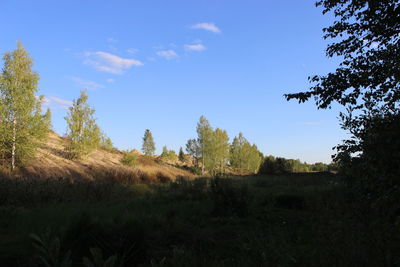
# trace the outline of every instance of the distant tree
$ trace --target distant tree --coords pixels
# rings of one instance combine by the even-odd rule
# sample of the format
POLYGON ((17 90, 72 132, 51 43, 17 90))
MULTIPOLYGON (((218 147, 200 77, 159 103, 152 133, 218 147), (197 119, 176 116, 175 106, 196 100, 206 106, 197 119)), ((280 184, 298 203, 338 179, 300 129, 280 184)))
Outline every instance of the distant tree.
POLYGON ((198 136, 197 141, 199 145, 199 155, 201 159, 202 163, 202 171, 204 174, 204 170, 206 166, 207 162, 210 162, 210 155, 212 152, 213 147, 212 146, 212 140, 213 130, 208 120, 203 116, 201 116, 198 123, 196 128, 198 136))
POLYGON ((229 156, 229 139, 228 135, 226 131, 218 128, 212 133, 210 140, 209 148, 207 152, 208 154, 205 161, 208 171, 213 175, 220 173, 221 174, 225 172, 225 167, 227 164, 229 156))
POLYGON ((261 154, 256 145, 251 145, 245 138, 242 133, 239 133, 239 136, 234 138, 232 143, 230 147, 230 158, 229 156, 230 165, 236 169, 236 170, 257 173, 263 159, 262 158, 261 154))
POLYGON ((113 148, 113 144, 111 138, 107 136, 104 132, 101 132, 100 141, 100 147, 102 147, 104 149, 108 150, 112 150, 113 148))
POLYGON ((276 160, 274 156, 270 155, 265 157, 264 158, 259 172, 262 174, 275 174, 277 173, 276 164, 276 160))
POLYGON ((241 170, 243 167, 244 156, 243 149, 244 143, 247 142, 242 133, 239 133, 239 136, 234 138, 231 145, 230 150, 230 165, 235 168, 241 170))
POLYGON ((95 110, 89 106, 88 101, 88 96, 85 91, 81 91, 80 97, 73 101, 73 105, 69 108, 69 112, 65 119, 68 125, 67 136, 71 141, 70 145, 67 148, 70 157, 75 158, 79 158, 87 154, 99 146, 101 137, 100 135, 101 133, 100 129, 96 123, 96 119, 94 117, 95 110))
POLYGON ((179 157, 179 161, 184 162, 185 160, 185 155, 183 151, 182 147, 180 147, 179 154, 178 159, 179 157))
POLYGON ((46 135, 49 130, 49 123, 42 114, 41 108, 43 96, 36 98, 39 75, 32 70, 33 62, 28 53, 19 41, 16 51, 6 52, 3 57, 4 66, 0 76, 0 156, 5 162, 9 161, 13 171, 17 165, 22 165, 34 156, 41 141, 45 139, 46 135))
POLYGON ((198 165, 198 161, 200 157, 201 154, 200 149, 200 145, 198 141, 199 140, 193 139, 189 139, 186 144, 186 151, 190 157, 192 157, 194 160, 195 165, 198 165))
POLYGON ((52 129, 52 116, 50 108, 49 107, 43 117, 45 125, 46 128, 50 130, 52 129))
POLYGON ((168 150, 167 146, 164 146, 162 152, 160 156, 161 156, 161 160, 166 161, 175 161, 177 160, 177 156, 174 150, 168 150))
POLYGON ((143 141, 142 150, 145 155, 154 155, 155 149, 155 145, 151 131, 148 129, 146 129, 145 132, 143 139, 143 141))

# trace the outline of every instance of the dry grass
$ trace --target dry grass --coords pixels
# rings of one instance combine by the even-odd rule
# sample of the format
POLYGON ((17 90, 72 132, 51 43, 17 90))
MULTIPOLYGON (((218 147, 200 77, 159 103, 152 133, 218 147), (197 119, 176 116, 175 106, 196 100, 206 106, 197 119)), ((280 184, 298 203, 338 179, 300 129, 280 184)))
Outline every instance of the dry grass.
POLYGON ((117 150, 110 151, 102 149, 98 149, 92 152, 82 160, 71 160, 67 158, 64 149, 69 141, 54 133, 49 133, 49 137, 46 143, 40 148, 36 159, 28 166, 20 171, 20 175, 26 176, 26 175, 43 178, 68 178, 70 179, 79 178, 94 180, 104 178, 115 180, 146 181, 169 181, 174 180, 178 177, 194 178, 196 176, 191 173, 176 166, 167 165, 157 162, 155 156, 154 158, 138 155, 137 166, 133 167, 123 166, 120 161, 124 153, 117 150))

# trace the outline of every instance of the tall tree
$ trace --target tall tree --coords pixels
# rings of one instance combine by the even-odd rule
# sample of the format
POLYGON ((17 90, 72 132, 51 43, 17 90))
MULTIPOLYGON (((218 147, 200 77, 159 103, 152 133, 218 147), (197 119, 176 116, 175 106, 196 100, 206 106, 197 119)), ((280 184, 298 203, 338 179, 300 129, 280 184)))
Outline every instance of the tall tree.
POLYGON ((243 152, 243 147, 245 143, 247 141, 244 137, 242 133, 239 133, 239 136, 234 138, 231 145, 230 150, 230 162, 231 166, 240 170, 243 168, 243 164, 245 156, 243 152))
POLYGON ((212 145, 212 140, 213 130, 208 120, 203 116, 201 116, 198 123, 196 128, 198 136, 197 141, 199 145, 199 155, 201 159, 202 163, 202 171, 203 173, 207 163, 211 160, 210 157, 211 152, 213 148, 212 145))
POLYGON ((190 157, 192 157, 194 160, 194 164, 198 166, 198 162, 201 154, 200 153, 200 145, 197 139, 189 139, 186 144, 186 151, 190 157))
POLYGON ((212 134, 211 138, 211 142, 209 152, 208 150, 209 155, 207 158, 207 163, 206 165, 211 174, 215 175, 215 174, 219 173, 221 174, 225 172, 225 167, 227 164, 229 156, 229 139, 228 135, 226 131, 219 128, 217 128, 212 134))
POLYGON ((0 139, 0 157, 6 161, 10 161, 11 169, 14 170, 17 165, 21 165, 33 157, 40 142, 45 138, 48 128, 41 111, 43 97, 36 97, 39 75, 32 70, 33 62, 28 53, 20 42, 18 42, 17 49, 10 52, 6 52, 3 58, 4 66, 0 76, 0 128, 1 132, 0 139))
POLYGON ((101 132, 100 129, 96 123, 96 119, 94 117, 95 110, 89 106, 88 101, 88 96, 85 91, 81 91, 80 97, 73 101, 73 105, 69 108, 69 112, 65 119, 68 126, 67 137, 71 139, 71 143, 67 149, 70 154, 71 158, 79 158, 88 153, 99 146, 101 137, 100 136, 101 132))
POLYGON ((154 155, 155 149, 155 144, 151 131, 148 129, 146 129, 144 135, 143 139, 142 150, 145 155, 154 155))

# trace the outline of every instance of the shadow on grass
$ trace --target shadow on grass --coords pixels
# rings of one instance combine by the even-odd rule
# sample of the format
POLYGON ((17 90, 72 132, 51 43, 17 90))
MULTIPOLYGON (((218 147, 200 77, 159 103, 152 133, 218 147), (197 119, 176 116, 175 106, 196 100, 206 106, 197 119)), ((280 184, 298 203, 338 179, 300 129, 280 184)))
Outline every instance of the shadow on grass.
POLYGON ((168 181, 145 179, 117 178, 102 174, 97 181, 78 179, 12 179, 4 177, 0 179, 0 262, 9 266, 45 266, 44 260, 52 266, 269 266, 394 266, 398 263, 399 235, 398 227, 364 212, 358 211, 358 204, 351 201, 341 184, 339 177, 328 174, 301 174, 282 176, 250 176, 246 177, 185 179, 181 177, 174 181, 168 181))

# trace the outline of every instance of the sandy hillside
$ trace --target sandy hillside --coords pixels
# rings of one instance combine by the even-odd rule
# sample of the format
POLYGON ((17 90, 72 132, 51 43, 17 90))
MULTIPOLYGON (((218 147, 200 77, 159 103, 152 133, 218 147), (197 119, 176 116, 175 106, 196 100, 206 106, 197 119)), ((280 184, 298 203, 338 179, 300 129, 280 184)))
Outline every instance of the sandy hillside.
POLYGON ((121 164, 120 160, 124 153, 118 150, 110 151, 102 149, 97 149, 81 160, 73 160, 67 159, 64 150, 69 141, 54 133, 50 133, 49 137, 39 150, 36 159, 25 169, 30 173, 44 177, 82 177, 96 180, 96 176, 113 175, 123 176, 126 175, 140 178, 165 180, 174 179, 179 176, 190 177, 195 177, 192 173, 176 166, 158 163, 155 158, 153 160, 139 154, 136 167, 128 167, 121 164))

